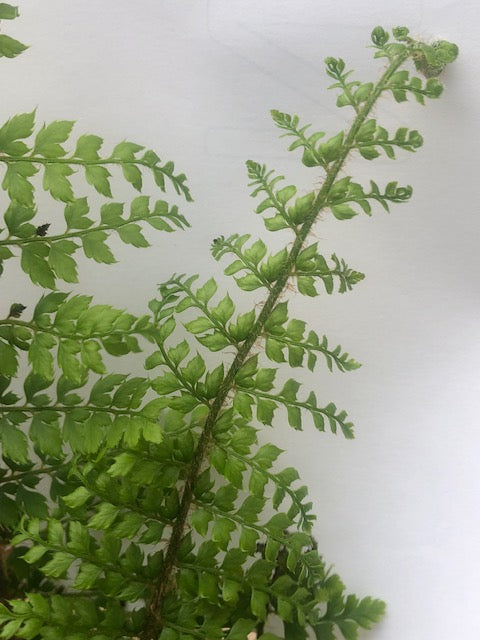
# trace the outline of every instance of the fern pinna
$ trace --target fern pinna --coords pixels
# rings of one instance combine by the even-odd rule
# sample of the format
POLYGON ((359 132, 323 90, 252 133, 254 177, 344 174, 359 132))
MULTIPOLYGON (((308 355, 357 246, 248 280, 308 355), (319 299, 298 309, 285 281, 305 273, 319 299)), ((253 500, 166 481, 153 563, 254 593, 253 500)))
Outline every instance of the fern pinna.
MULTIPOLYGON (((15 302, 0 326, 2 356, 1 427, 4 467, 0 472, 3 527, 14 534, 11 570, 21 576, 17 597, 10 597, 0 609, 1 638, 47 639, 244 640, 253 630, 261 640, 354 639, 383 615, 384 602, 346 594, 341 579, 327 568, 312 537, 313 513, 296 469, 277 465, 281 451, 274 443, 258 444, 258 428, 286 419, 292 428, 301 429, 308 415, 316 428, 353 438, 353 426, 344 411, 302 390, 294 377, 276 385, 278 369, 320 365, 348 372, 360 366, 347 352, 288 313, 287 291, 293 286, 306 297, 348 291, 364 277, 338 256, 323 256, 309 237, 321 211, 329 210, 340 220, 409 199, 413 190, 391 181, 384 189, 372 181, 368 189, 342 174, 347 157, 356 150, 363 158, 394 157, 398 149, 413 151, 423 144, 419 132, 402 127, 391 135, 369 115, 378 99, 389 92, 400 102, 412 95, 420 102, 441 95, 442 86, 435 76, 458 54, 456 46, 444 41, 426 44, 413 40, 405 27, 393 29, 393 39, 379 26, 371 34, 376 57, 386 57, 386 66, 377 83, 353 81, 342 59, 326 58, 327 73, 340 91, 336 105, 352 107, 355 119, 349 128, 324 141, 324 132, 313 133, 297 117, 273 110, 273 119, 284 135, 294 138, 290 150, 301 149, 303 164, 322 171, 322 187, 304 196, 264 165, 249 161, 247 167, 253 195, 263 197, 257 209, 269 231, 286 230, 286 247, 271 254, 266 242, 245 236, 217 237, 212 243, 213 258, 229 262, 225 270, 243 291, 264 290, 264 303, 240 314, 229 294, 220 294, 215 278, 199 283, 198 276, 176 275, 162 285, 142 318, 95 303, 87 296, 51 292, 43 295, 26 321, 23 301, 15 302), (107 372, 102 353, 120 356, 145 350, 145 378, 107 372), (21 399, 14 383, 25 353, 30 367, 21 399), (427 79, 423 80, 403 67, 410 59, 427 79), (48 502, 36 488, 42 478, 49 489, 48 502)), ((53 288, 57 279, 75 281, 74 254, 81 242, 85 255, 101 261, 110 253, 105 243, 109 230, 136 246, 144 246, 139 220, 167 230, 187 224, 177 211, 162 201, 152 206, 143 195, 132 201, 129 215, 120 204, 108 202, 100 208, 100 224, 89 217, 87 200, 75 199, 67 184, 74 163, 86 168, 87 180, 106 198, 107 164, 119 164, 132 185, 139 189, 142 162, 188 197, 184 179, 148 152, 139 159, 140 147, 130 146, 121 159, 116 150, 102 161, 97 137, 88 137, 89 158, 76 152, 69 158, 61 145, 71 133, 65 122, 43 130, 39 151, 20 140, 31 136, 33 123, 25 116, 22 130, 13 118, 0 131, 15 147, 0 156, 16 177, 2 183, 13 201, 5 215, 6 237, 1 246, 3 260, 21 252, 23 269, 41 286, 53 288), (65 200, 66 233, 50 236, 30 222, 36 214, 29 177, 46 168, 52 175, 43 184, 53 197, 65 200), (22 254, 31 246, 40 270, 22 254), (94 167, 96 178, 88 177, 88 167, 94 167), (96 250, 84 247, 88 236, 96 250)))

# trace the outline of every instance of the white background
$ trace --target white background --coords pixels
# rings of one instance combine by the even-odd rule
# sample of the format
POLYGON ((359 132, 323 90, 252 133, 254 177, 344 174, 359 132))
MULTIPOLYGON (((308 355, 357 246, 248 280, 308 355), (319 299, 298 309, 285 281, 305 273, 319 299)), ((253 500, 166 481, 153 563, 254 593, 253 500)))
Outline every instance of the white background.
MULTIPOLYGON (((382 184, 392 179, 415 187, 412 202, 394 207, 390 216, 381 212, 342 223, 325 216, 315 230, 324 254, 334 251, 368 276, 351 294, 313 299, 296 296, 291 307, 317 331, 349 350, 364 366, 355 373, 305 375, 306 388, 315 388, 318 396, 347 409, 357 425, 355 442, 316 432, 310 424, 299 434, 280 424, 265 435, 287 449, 284 462, 299 467, 313 497, 318 518, 315 533, 327 561, 333 563, 351 591, 385 598, 389 606, 387 618, 367 636, 375 640, 473 640, 480 637, 479 596, 479 364, 480 358, 478 216, 479 81, 478 76, 480 12, 476 1, 430 0, 262 0, 114 0, 71 2, 60 0, 19 0, 22 19, 4 25, 2 30, 30 44, 30 50, 14 61, 3 61, 2 119, 36 107, 39 121, 76 117, 78 133, 102 134, 109 146, 125 138, 151 146, 187 173, 196 202, 181 207, 193 225, 190 231, 169 236, 151 232, 152 248, 138 251, 115 242, 119 265, 104 268, 82 261, 80 288, 97 299, 141 313, 159 282, 174 272, 213 274, 236 296, 235 288, 208 254, 214 236, 236 232, 268 235, 279 247, 286 237, 265 232, 248 193, 244 161, 248 158, 267 163, 306 190, 320 183, 320 175, 302 166, 296 153, 288 154, 268 116, 271 108, 293 112, 332 135, 352 121, 348 108, 338 110, 322 65, 326 55, 343 56, 365 81, 376 78, 383 65, 366 46, 372 26, 408 25, 415 36, 428 39, 445 38, 459 43, 461 56, 445 75, 445 96, 424 106, 384 98, 375 114, 383 124, 420 129, 426 144, 416 155, 400 152, 398 161, 350 159, 346 170, 361 182, 373 178, 382 184)), ((3 312, 13 299, 28 302, 33 290, 19 272, 7 264, 1 305, 3 312)), ((42 204, 46 222, 59 213, 46 197, 42 204)), ((114 196, 125 199, 134 194, 120 182, 114 196)), ((238 294, 239 305, 247 310, 251 297, 238 294)), ((146 192, 159 197, 147 180, 146 192)))

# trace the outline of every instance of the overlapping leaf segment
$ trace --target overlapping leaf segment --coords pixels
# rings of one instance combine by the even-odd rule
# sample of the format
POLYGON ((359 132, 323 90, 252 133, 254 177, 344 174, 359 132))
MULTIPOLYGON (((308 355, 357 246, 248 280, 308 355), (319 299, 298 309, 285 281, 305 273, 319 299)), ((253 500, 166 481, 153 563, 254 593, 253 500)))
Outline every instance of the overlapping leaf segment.
MULTIPOLYGON (((127 204, 115 202, 111 188, 123 178, 140 193, 144 184, 165 190, 169 184, 177 194, 191 201, 184 174, 177 174, 172 162, 162 162, 156 153, 126 140, 114 146, 111 152, 102 152, 103 139, 95 135, 72 136, 73 121, 58 121, 43 125, 35 123, 35 112, 13 116, 0 127, 0 165, 3 215, 0 221, 0 276, 6 277, 15 258, 20 258, 21 267, 33 283, 52 291, 40 296, 28 295, 18 288, 10 306, 3 295, 0 322, 0 445, 3 459, 0 465, 0 599, 41 583, 41 575, 19 559, 21 549, 10 550, 10 536, 21 514, 43 518, 49 514, 44 492, 35 490, 42 476, 49 478, 52 501, 68 491, 70 470, 65 463, 72 455, 91 454, 115 439, 158 441, 158 424, 142 399, 150 385, 147 381, 120 375, 105 376, 104 354, 118 356, 141 351, 140 341, 152 341, 149 316, 139 318, 106 305, 94 304, 87 295, 71 295, 55 290, 62 282, 77 283, 77 258, 80 252, 100 263, 115 263, 108 236, 116 233, 122 242, 138 247, 149 246, 143 231, 148 226, 166 232, 188 225, 177 206, 139 194, 127 204)), ((7 35, 0 34, 0 57, 14 57, 27 48, 7 35)), ((0 19, 12 20, 19 15, 16 7, 0 2, 0 19)), ((3 636, 10 637, 9 626, 3 629, 3 636)))
MULTIPOLYGON (((137 638, 144 640, 243 640, 254 629, 262 640, 304 640, 312 634, 317 640, 354 639, 381 617, 385 604, 375 599, 345 596, 342 581, 326 569, 311 536, 312 514, 305 490, 295 469, 277 467, 280 449, 273 444, 258 445, 257 430, 261 424, 272 425, 277 416, 299 430, 305 421, 351 438, 354 430, 345 412, 311 393, 304 393, 293 377, 278 385, 275 378, 288 379, 277 367, 316 367, 321 362, 345 372, 360 366, 347 353, 310 329, 304 321, 289 317, 284 294, 293 284, 305 296, 349 290, 364 277, 336 256, 324 257, 308 235, 320 211, 328 209, 339 219, 347 219, 377 203, 384 207, 409 199, 412 189, 393 182, 382 188, 373 182, 366 188, 341 175, 346 157, 352 152, 371 159, 382 149, 391 157, 396 147, 413 150, 421 144, 420 134, 401 129, 391 136, 368 115, 378 99, 390 91, 396 99, 438 97, 442 88, 436 77, 424 82, 400 68, 410 58, 420 67, 440 67, 456 58, 456 46, 443 42, 425 46, 410 39, 405 28, 394 29, 394 43, 383 29, 377 27, 371 35, 377 56, 387 58, 387 66, 377 84, 351 81, 342 60, 327 59, 327 71, 340 89, 339 106, 351 106, 357 114, 350 129, 323 142, 323 133, 310 134, 297 117, 273 111, 274 122, 295 140, 290 148, 302 148, 304 164, 323 170, 322 189, 297 198, 295 187, 277 184, 283 180, 258 163, 247 163, 254 194, 264 197, 257 209, 270 231, 285 230, 290 247, 271 254, 265 242, 238 235, 214 240, 212 251, 216 259, 229 258, 226 270, 244 291, 262 290, 264 303, 245 313, 238 312, 230 295, 221 295, 213 278, 199 284, 196 277, 176 276, 161 286, 159 297, 150 303, 151 317, 130 322, 122 339, 124 315, 117 313, 118 331, 103 337, 100 330, 88 329, 89 353, 99 354, 111 338, 123 350, 135 350, 138 334, 155 344, 145 363, 151 377, 127 379, 112 375, 100 377, 85 404, 77 372, 64 367, 58 403, 49 410, 62 415, 62 437, 76 454, 56 484, 57 507, 48 518, 24 518, 14 543, 31 545, 23 559, 55 583, 57 592, 34 592, 2 609, 3 637, 92 639, 137 638), (85 427, 96 443, 85 450, 78 435, 85 427), (268 630, 271 617, 284 622, 282 635, 268 630), (161 429, 149 427, 159 417, 161 429), (85 415, 93 407, 94 418, 85 415)), ((83 330, 82 313, 88 313, 88 301, 47 299, 52 307, 36 315, 53 328, 64 304, 85 305, 85 311, 72 311, 67 326, 75 335, 83 330)), ((36 381, 32 414, 43 422, 39 430, 49 431, 47 399, 36 381)), ((101 365, 85 356, 80 366, 98 371, 101 365)))

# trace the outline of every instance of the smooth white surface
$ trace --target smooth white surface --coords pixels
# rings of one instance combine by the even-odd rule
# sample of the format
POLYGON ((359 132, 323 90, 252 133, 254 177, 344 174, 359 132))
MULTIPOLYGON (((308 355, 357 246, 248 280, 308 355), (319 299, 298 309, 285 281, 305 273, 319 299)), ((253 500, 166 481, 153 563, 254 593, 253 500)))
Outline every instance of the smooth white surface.
MULTIPOLYGON (((288 0, 157 0, 82 2, 19 0, 22 18, 3 29, 31 45, 31 49, 15 61, 2 62, 3 84, 1 118, 37 106, 39 120, 78 118, 77 131, 102 134, 111 145, 125 138, 151 146, 188 174, 196 203, 182 207, 192 223, 191 231, 168 236, 151 232, 152 249, 136 251, 118 243, 119 265, 104 268, 82 261, 81 289, 104 301, 140 312, 155 293, 155 285, 173 272, 214 273, 225 286, 233 287, 209 255, 209 245, 215 236, 235 232, 267 235, 247 192, 244 162, 248 157, 269 164, 307 190, 318 177, 300 164, 297 154, 287 154, 268 116, 271 107, 295 113, 333 134, 352 120, 348 109, 335 109, 335 93, 324 91, 329 82, 322 69, 326 55, 343 56, 365 81, 374 78, 383 66, 366 47, 372 26, 407 25, 416 36, 454 40, 461 47, 461 56, 445 76, 446 89, 443 98, 421 107, 411 102, 399 105, 386 97, 375 111, 380 121, 420 129, 426 144, 416 155, 399 153, 399 161, 351 159, 347 168, 358 181, 374 178, 383 183, 391 179, 415 186, 411 203, 393 208, 390 217, 380 212, 342 224, 327 217, 315 229, 325 254, 334 251, 368 276, 351 294, 312 300, 296 297, 292 308, 318 331, 347 348, 365 367, 352 374, 305 373, 306 388, 315 388, 321 398, 348 409, 357 426, 357 440, 350 442, 306 428, 302 435, 280 426, 265 435, 288 449, 284 462, 301 468, 319 514, 316 534, 321 549, 353 592, 382 596, 390 604, 386 620, 367 636, 375 640, 473 640, 480 637, 479 598, 480 477, 478 472, 480 393, 478 150, 480 86, 478 80, 480 10, 474 1, 288 0)), ((25 278, 8 266, 5 278, 11 291, 0 302, 2 309, 26 294, 25 278)), ((132 190, 121 187, 114 192, 117 199, 131 198, 132 190)), ((248 296, 238 296, 247 309, 248 296)), ((268 233, 274 243, 283 239, 268 233)))

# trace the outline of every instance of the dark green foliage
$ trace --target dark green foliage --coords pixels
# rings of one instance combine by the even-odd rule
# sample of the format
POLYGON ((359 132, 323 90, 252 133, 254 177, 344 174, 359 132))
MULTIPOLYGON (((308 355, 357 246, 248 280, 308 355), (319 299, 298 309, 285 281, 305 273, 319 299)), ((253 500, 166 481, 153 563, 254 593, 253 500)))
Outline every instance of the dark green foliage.
MULTIPOLYGON (((327 72, 341 92, 336 104, 353 107, 357 115, 350 129, 327 138, 323 132, 310 134, 297 116, 272 111, 275 124, 294 140, 289 149, 301 148, 303 164, 324 171, 322 187, 300 196, 295 185, 278 186, 283 177, 255 162, 247 162, 248 175, 268 231, 287 231, 285 247, 272 253, 266 241, 239 234, 214 239, 211 252, 216 260, 227 259, 225 271, 244 292, 260 290, 265 299, 245 310, 212 279, 177 274, 161 285, 143 317, 93 302, 90 296, 51 291, 32 302, 19 296, 0 323, 0 439, 3 461, 0 467, 0 577, 0 637, 51 640, 107 640, 133 638, 144 640, 243 640, 254 629, 261 640, 334 640, 355 640, 383 616, 385 605, 379 600, 346 595, 342 580, 327 569, 312 535, 312 503, 296 469, 278 464, 283 450, 259 436, 262 426, 285 421, 297 431, 310 423, 318 429, 353 437, 353 424, 333 402, 303 390, 288 371, 325 362, 329 370, 352 371, 361 365, 346 352, 290 314, 285 294, 292 288, 307 296, 348 292, 365 277, 336 255, 325 257, 310 239, 313 225, 324 210, 343 222, 361 212, 370 215, 375 201, 384 209, 409 199, 413 189, 390 182, 382 189, 372 180, 368 190, 341 173, 347 156, 356 150, 366 160, 422 146, 421 135, 402 126, 392 135, 368 116, 382 92, 391 91, 396 99, 438 97, 442 85, 433 77, 424 82, 400 68, 410 58, 428 76, 455 57, 455 46, 444 42, 428 45, 412 41, 406 28, 394 29, 394 43, 380 26, 371 33, 377 57, 386 56, 388 66, 377 83, 352 81, 342 59, 326 58, 327 72), (110 371, 108 356, 125 356, 144 352, 146 376, 128 376, 110 371), (282 637, 267 631, 272 616, 283 621, 282 637)), ((34 113, 12 117, 0 130, 0 161, 6 166, 2 186, 9 198, 0 243, 0 264, 16 256, 33 283, 54 290, 59 280, 76 283, 78 250, 98 262, 115 262, 106 238, 114 230, 123 242, 138 247, 149 246, 142 232, 145 223, 165 232, 188 225, 175 206, 140 195, 127 206, 111 201, 98 205, 99 197, 111 198, 112 173, 118 168, 137 191, 142 189, 142 172, 149 170, 162 191, 168 178, 176 192, 190 199, 183 174, 175 175, 173 164, 133 143, 119 143, 110 154, 101 155, 102 138, 83 134, 70 155, 63 146, 70 137, 73 122, 60 120, 41 128, 33 139, 34 113), (50 234, 50 221, 37 212, 32 177, 42 172, 44 190, 65 204, 63 233, 50 234), (96 194, 91 200, 73 192, 69 177, 79 169, 96 194)), ((0 3, 0 18, 16 18, 16 8, 0 3)), ((0 42, 6 52, 24 47, 0 42)))

